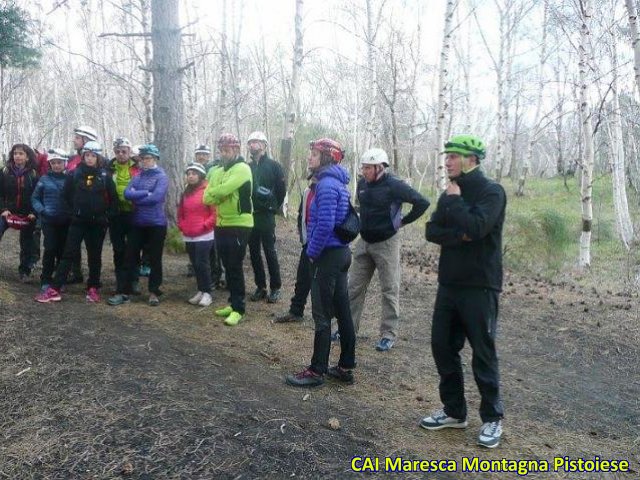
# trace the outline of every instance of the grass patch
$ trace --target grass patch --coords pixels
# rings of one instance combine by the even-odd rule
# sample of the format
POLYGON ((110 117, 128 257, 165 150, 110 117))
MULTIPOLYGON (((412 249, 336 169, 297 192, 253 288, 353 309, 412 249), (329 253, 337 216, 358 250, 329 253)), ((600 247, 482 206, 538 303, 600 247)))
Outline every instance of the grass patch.
POLYGON ((176 254, 186 253, 185 245, 181 231, 176 227, 170 227, 167 232, 165 243, 165 251, 176 254))

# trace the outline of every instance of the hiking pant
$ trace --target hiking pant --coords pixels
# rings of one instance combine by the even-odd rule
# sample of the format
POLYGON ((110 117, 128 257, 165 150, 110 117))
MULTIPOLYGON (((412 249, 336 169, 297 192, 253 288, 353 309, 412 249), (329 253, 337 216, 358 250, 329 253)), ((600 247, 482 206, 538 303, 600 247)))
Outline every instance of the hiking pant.
POLYGON ((433 316, 431 342, 433 355, 440 378, 439 390, 445 413, 449 416, 459 419, 466 419, 467 410, 464 392, 463 372, 459 353, 468 338, 472 351, 472 364, 473 374, 481 396, 480 415, 483 422, 495 421, 503 417, 503 407, 499 390, 499 381, 498 360, 495 345, 499 292, 490 289, 439 285, 436 298, 433 316))
POLYGON ((138 280, 138 272, 137 268, 129 271, 126 261, 126 257, 127 245, 130 240, 131 232, 133 227, 131 223, 132 213, 121 213, 110 220, 109 233, 113 251, 113 259, 116 281, 116 293, 123 293, 126 284, 128 274, 133 276, 131 281, 134 282, 138 280))
POLYGON ((386 240, 370 244, 359 237, 354 249, 353 264, 349 272, 349 299, 356 335, 359 330, 360 323, 367 290, 375 270, 377 269, 380 288, 382 307, 382 319, 380 325, 380 337, 395 340, 398 334, 400 314, 399 301, 399 295, 401 276, 400 255, 401 236, 397 234, 386 240))
POLYGON ((355 368, 355 334, 348 299, 347 273, 351 262, 351 252, 347 246, 336 248, 326 248, 316 261, 311 264, 311 272, 312 276, 311 285, 312 313, 315 325, 314 346, 310 367, 315 373, 322 374, 327 372, 331 345, 331 318, 336 317, 340 336, 341 351, 338 366, 347 369, 355 368))
POLYGON ((42 260, 41 285, 51 284, 53 280, 54 271, 59 264, 63 255, 69 228, 69 224, 58 224, 42 223, 42 230, 44 237, 43 245, 44 249, 42 260))
POLYGON ((225 280, 224 277, 225 273, 221 262, 218 245, 215 239, 214 239, 209 255, 210 268, 211 278, 211 282, 212 288, 215 288, 221 281, 225 280))
POLYGON ((144 248, 149 262, 150 272, 148 279, 148 291, 156 295, 161 295, 160 287, 163 280, 163 270, 162 261, 163 251, 167 230, 167 226, 134 226, 131 229, 126 250, 126 282, 121 293, 128 294, 132 293, 132 284, 137 278, 137 274, 140 257, 140 252, 144 248))
POLYGON ((194 269, 198 291, 211 294, 212 286, 210 266, 210 252, 214 247, 214 240, 209 240, 207 241, 185 242, 185 246, 191 263, 194 269))
MULTIPOLYGON (((20 274, 30 275, 33 265, 32 260, 33 238, 35 227, 35 222, 30 222, 32 223, 19 231, 19 242, 20 246, 19 263, 18 269, 20 274)), ((0 238, 1 240, 4 234, 9 227, 5 218, 0 216, 0 238)))
POLYGON ((261 222, 260 226, 254 226, 249 237, 249 247, 251 262, 254 273, 254 278, 256 286, 261 289, 266 289, 266 277, 261 254, 261 248, 263 249, 269 273, 270 281, 270 291, 281 289, 281 279, 276 247, 275 224, 275 217, 272 222, 261 222))
POLYGON ((225 269, 226 280, 229 291, 229 302, 234 311, 243 315, 245 312, 245 282, 243 268, 243 262, 246 255, 247 244, 251 232, 251 228, 243 227, 217 227, 215 231, 217 242, 222 263, 225 269))
POLYGON ((89 275, 87 282, 87 288, 99 288, 102 262, 102 250, 104 239, 106 232, 106 225, 102 223, 80 222, 72 222, 68 231, 64 251, 52 284, 54 288, 58 289, 65 284, 73 262, 77 257, 84 239, 87 255, 89 275))
POLYGON ((41 256, 42 225, 41 218, 36 218, 35 226, 32 239, 33 239, 32 251, 31 252, 30 266, 31 268, 40 260, 41 256))
POLYGON ((311 264, 307 255, 306 254, 306 245, 302 247, 298 263, 294 291, 294 295, 291 300, 289 311, 291 314, 302 317, 303 315, 308 296, 311 289, 311 264))

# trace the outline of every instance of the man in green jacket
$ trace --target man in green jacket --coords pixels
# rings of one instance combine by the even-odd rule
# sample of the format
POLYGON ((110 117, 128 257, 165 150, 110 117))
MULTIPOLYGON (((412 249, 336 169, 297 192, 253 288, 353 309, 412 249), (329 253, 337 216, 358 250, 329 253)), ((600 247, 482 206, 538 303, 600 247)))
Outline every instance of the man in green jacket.
POLYGON ((215 233, 221 259, 226 272, 227 285, 230 293, 229 299, 230 305, 216 311, 216 315, 225 317, 225 325, 236 326, 245 315, 245 283, 243 269, 243 263, 250 234, 253 227, 252 186, 252 176, 251 169, 240 155, 240 141, 235 135, 226 133, 221 135, 218 141, 218 148, 220 152, 221 164, 211 169, 207 175, 208 185, 203 198, 205 204, 216 205, 217 219, 215 233))

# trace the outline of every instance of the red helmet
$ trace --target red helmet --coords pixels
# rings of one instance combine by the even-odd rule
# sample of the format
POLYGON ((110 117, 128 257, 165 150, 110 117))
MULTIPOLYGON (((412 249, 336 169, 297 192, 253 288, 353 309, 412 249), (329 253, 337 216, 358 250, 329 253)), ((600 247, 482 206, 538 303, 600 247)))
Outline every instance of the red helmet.
POLYGON ((9 214, 6 218, 6 220, 8 227, 17 230, 22 230, 29 226, 32 223, 26 216, 22 216, 13 214, 9 214))
POLYGON ((345 153, 340 143, 336 141, 329 138, 323 138, 310 142, 310 149, 315 149, 323 153, 329 154, 333 159, 335 163, 340 163, 343 159, 345 153))
POLYGON ((218 148, 227 147, 236 147, 240 148, 240 142, 238 138, 234 135, 230 133, 223 133, 218 140, 218 148))

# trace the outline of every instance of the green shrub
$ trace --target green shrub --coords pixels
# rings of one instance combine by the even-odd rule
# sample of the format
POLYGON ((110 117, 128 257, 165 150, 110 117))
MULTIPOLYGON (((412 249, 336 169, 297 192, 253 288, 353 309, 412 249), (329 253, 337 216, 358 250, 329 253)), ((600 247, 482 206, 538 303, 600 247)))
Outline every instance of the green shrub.
POLYGON ((169 252, 178 254, 182 253, 186 253, 184 241, 182 235, 181 231, 176 227, 170 227, 167 232, 167 236, 165 242, 165 250, 169 252))

